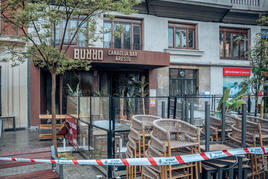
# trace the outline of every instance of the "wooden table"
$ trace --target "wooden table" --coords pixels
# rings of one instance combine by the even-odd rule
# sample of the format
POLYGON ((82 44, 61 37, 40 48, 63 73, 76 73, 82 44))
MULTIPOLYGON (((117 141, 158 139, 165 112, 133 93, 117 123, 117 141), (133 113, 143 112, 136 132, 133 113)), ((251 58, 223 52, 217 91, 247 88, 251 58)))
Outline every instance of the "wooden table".
POLYGON ((7 120, 12 119, 13 121, 13 131, 16 131, 16 123, 15 116, 0 116, 0 137, 1 137, 3 129, 3 120, 7 120))

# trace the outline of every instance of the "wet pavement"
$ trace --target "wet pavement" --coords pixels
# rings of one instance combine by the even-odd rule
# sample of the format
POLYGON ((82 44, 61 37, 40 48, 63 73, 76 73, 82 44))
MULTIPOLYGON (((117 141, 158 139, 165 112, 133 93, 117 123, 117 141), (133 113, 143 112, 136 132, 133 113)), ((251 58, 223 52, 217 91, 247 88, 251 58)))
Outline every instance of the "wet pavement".
MULTIPOLYGON (((1 138, 0 139, 0 152, 14 151, 19 150, 31 149, 38 148, 49 147, 53 144, 51 140, 40 141, 39 138, 39 132, 34 130, 20 130, 15 132, 11 131, 7 131, 9 132, 4 131, 1 138)), ((97 175, 101 175, 101 174, 95 167, 91 166, 82 166, 64 165, 64 179, 95 179, 97 175)), ((0 177, 3 176, 11 175, 42 170, 47 169, 51 169, 51 165, 47 164, 36 164, 38 165, 33 165, 18 167, 9 168, 5 169, 0 169, 0 177)), ((73 157, 77 159, 82 159, 82 157, 76 153, 73 153, 73 157)))

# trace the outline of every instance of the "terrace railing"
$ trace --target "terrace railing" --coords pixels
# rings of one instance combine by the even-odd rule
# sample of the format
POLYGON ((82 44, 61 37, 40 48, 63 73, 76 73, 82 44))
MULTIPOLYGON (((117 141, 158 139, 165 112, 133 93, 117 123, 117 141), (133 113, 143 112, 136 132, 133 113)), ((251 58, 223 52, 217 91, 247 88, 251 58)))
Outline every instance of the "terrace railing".
POLYGON ((260 0, 231 0, 232 5, 233 4, 245 6, 260 6, 260 0))

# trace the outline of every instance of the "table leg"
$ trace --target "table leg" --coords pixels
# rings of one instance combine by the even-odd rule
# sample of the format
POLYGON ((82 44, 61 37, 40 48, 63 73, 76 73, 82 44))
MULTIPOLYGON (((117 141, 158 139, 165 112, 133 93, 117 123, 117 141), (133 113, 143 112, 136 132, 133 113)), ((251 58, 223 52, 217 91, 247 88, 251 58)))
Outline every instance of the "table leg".
POLYGON ((242 178, 242 164, 243 166, 242 161, 242 157, 239 157, 238 155, 238 178, 242 178))
POLYGON ((218 168, 218 179, 222 179, 223 173, 223 169, 222 168, 218 168))
POLYGON ((16 124, 15 117, 13 117, 13 130, 16 131, 16 124))
POLYGON ((1 138, 3 127, 3 122, 4 121, 0 120, 0 136, 1 138))

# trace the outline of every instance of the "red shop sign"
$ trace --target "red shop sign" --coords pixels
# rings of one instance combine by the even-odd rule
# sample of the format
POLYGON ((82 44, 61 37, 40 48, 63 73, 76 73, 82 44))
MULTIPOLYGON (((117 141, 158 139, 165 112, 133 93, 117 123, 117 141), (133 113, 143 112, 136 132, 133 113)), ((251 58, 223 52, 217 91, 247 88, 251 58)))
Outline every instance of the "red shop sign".
POLYGON ((223 75, 226 76, 250 76, 251 74, 251 69, 249 68, 223 68, 223 75))

